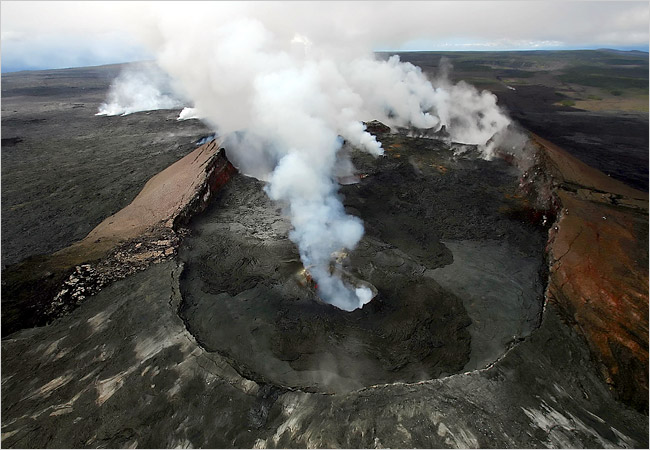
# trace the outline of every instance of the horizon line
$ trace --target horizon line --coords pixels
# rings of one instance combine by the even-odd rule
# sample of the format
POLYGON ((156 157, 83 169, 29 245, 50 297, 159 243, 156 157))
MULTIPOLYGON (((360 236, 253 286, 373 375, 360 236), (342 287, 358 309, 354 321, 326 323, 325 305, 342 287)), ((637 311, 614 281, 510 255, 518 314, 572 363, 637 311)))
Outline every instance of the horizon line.
MULTIPOLYGON (((650 50, 641 50, 637 48, 630 48, 626 49, 616 48, 601 47, 597 48, 546 49, 509 49, 505 50, 499 49, 484 49, 476 50, 454 49, 436 50, 438 49, 379 49, 373 50, 373 53, 455 53, 486 53, 531 52, 563 52, 586 51, 602 51, 625 52, 635 52, 650 55, 650 50)), ((81 66, 55 67, 25 68, 10 68, 5 71, 0 62, 0 73, 5 74, 21 72, 56 70, 64 70, 88 67, 97 67, 113 65, 147 62, 155 62, 155 59, 148 59, 114 62, 110 62, 81 66)))

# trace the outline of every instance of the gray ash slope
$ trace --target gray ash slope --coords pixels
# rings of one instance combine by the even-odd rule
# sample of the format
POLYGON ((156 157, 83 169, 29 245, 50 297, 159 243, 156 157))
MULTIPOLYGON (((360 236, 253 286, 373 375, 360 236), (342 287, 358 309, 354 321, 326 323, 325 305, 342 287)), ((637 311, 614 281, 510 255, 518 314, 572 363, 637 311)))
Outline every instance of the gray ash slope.
POLYGON ((82 238, 104 219, 130 203, 148 179, 194 149, 196 141, 211 132, 198 121, 176 121, 180 109, 142 112, 122 117, 95 116, 101 103, 105 101, 110 84, 126 65, 107 66, 2 74, 2 267, 34 255, 54 252, 82 238))

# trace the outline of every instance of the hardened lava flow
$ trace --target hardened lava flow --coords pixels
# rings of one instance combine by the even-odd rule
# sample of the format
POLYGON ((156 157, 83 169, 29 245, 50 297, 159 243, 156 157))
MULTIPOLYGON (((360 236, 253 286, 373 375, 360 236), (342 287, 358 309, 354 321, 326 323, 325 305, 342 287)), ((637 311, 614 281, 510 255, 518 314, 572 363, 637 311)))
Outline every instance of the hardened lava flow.
POLYGON ((184 241, 179 255, 185 266, 180 288, 184 301, 180 311, 189 330, 205 348, 235 361, 245 372, 285 388, 322 392, 346 392, 373 385, 427 380, 487 366, 514 344, 530 334, 539 324, 542 304, 544 228, 515 220, 509 211, 523 207, 517 198, 517 169, 500 160, 488 162, 469 154, 460 156, 444 141, 386 133, 382 136, 389 156, 378 159, 352 151, 354 165, 364 176, 341 187, 347 213, 361 217, 367 232, 355 250, 333 254, 330 270, 354 288, 365 286, 372 294, 372 300, 355 311, 344 311, 321 300, 308 268, 303 268, 295 245, 288 238, 291 225, 283 212, 284 205, 269 199, 262 190, 263 183, 240 174, 233 178, 204 213, 190 223, 191 234, 184 241))

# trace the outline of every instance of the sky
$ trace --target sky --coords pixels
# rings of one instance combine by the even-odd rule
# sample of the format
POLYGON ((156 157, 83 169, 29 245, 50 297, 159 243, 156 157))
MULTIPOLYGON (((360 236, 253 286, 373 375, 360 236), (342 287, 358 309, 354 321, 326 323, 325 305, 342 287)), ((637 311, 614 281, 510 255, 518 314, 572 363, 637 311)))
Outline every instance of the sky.
POLYGON ((520 1, 424 2, 220 2, 216 4, 185 2, 181 4, 174 2, 49 2, 1 1, 1 72, 85 66, 153 59, 157 29, 172 20, 177 24, 179 34, 192 31, 193 16, 212 17, 214 26, 226 26, 233 18, 250 17, 259 20, 272 32, 303 36, 316 43, 327 42, 334 46, 361 46, 371 51, 427 51, 548 50, 605 48, 648 51, 650 18, 648 2, 530 2, 520 1))

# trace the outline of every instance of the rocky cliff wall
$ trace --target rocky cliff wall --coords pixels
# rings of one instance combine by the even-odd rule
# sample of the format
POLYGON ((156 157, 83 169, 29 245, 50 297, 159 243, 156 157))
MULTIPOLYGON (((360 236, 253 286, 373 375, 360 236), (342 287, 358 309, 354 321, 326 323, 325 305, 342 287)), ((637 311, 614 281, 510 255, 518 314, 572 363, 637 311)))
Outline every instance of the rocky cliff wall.
POLYGON ((182 227, 192 215, 203 210, 211 198, 230 178, 236 171, 216 140, 203 145, 150 179, 131 203, 102 222, 80 241, 51 255, 43 255, 30 258, 5 270, 2 277, 2 336, 7 335, 25 327, 39 326, 71 310, 110 283, 175 255, 183 231, 182 227))
POLYGON ((594 359, 598 362, 604 379, 616 397, 636 409, 647 412, 648 408, 648 193, 635 190, 586 165, 551 143, 533 134, 533 140, 541 150, 542 163, 550 179, 558 210, 557 221, 550 230, 547 250, 549 261, 549 277, 546 298, 557 305, 567 321, 587 340, 594 359))

